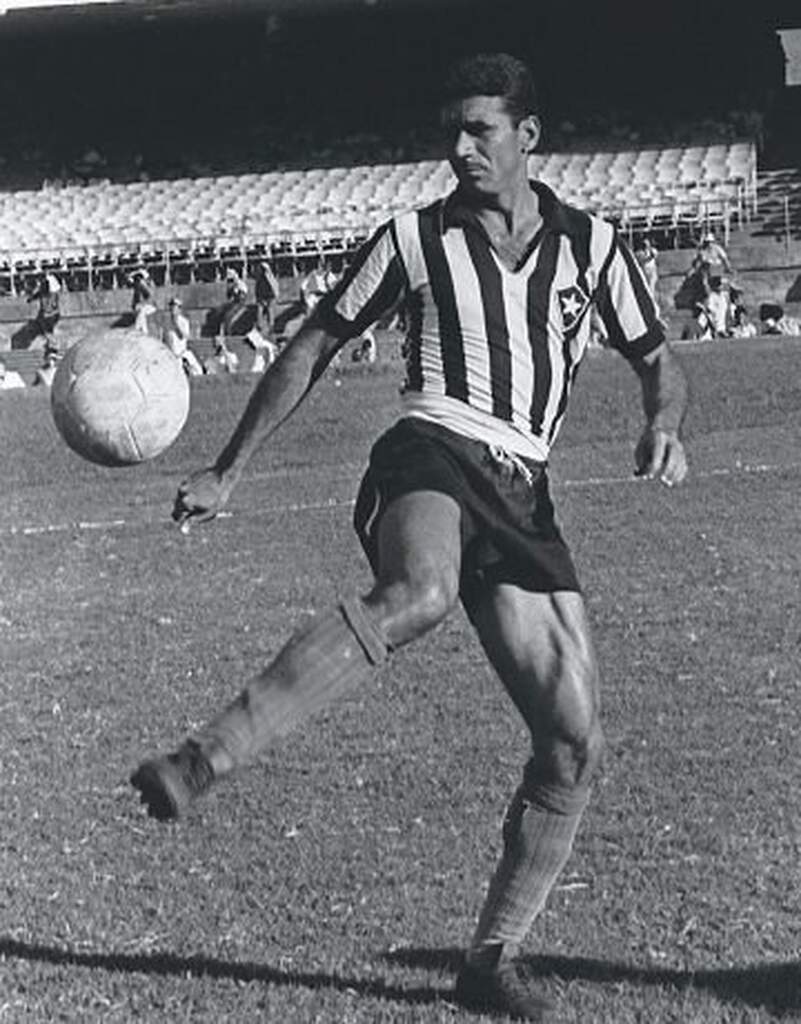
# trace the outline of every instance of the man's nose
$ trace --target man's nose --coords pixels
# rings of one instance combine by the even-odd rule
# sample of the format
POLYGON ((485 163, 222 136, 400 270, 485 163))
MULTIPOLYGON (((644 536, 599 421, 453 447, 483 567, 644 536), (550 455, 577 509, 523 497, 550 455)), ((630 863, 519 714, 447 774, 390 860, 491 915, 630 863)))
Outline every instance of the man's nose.
POLYGON ((456 135, 454 140, 453 147, 454 154, 459 158, 463 158, 472 154, 475 148, 474 141, 471 135, 466 130, 460 130, 456 135))

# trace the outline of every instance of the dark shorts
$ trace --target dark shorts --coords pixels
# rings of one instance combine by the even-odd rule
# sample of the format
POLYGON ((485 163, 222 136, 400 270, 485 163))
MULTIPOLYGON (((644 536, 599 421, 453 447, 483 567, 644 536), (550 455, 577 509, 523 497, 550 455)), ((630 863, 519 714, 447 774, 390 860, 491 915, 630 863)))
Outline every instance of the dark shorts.
POLYGON ((371 452, 368 469, 361 483, 354 514, 354 526, 375 574, 378 570, 378 527, 385 508, 403 494, 428 489, 450 495, 461 506, 462 560, 460 594, 468 602, 477 589, 503 582, 515 584, 529 591, 550 593, 558 590, 580 591, 570 552, 555 523, 553 506, 549 494, 546 464, 521 459, 531 477, 527 480, 520 468, 494 457, 489 447, 419 418, 403 419, 378 439, 371 452))

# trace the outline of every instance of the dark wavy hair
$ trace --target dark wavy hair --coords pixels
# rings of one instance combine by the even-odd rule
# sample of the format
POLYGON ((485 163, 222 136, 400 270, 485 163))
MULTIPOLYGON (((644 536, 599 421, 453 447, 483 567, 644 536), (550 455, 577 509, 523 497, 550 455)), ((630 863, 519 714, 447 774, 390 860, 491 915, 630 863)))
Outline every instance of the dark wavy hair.
POLYGON ((517 125, 525 116, 538 113, 538 103, 536 87, 527 65, 514 56, 504 53, 483 53, 460 59, 449 68, 444 80, 441 99, 443 106, 472 96, 484 95, 501 97, 504 101, 506 111, 517 125))

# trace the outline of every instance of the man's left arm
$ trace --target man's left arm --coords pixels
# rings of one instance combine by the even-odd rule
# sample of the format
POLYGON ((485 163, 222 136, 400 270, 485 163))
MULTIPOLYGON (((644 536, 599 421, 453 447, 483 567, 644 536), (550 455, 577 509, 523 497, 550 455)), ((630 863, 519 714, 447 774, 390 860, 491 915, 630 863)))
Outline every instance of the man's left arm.
POLYGON ((635 474, 648 479, 658 479, 668 487, 682 483, 687 474, 688 467, 686 455, 680 437, 680 430, 686 410, 688 392, 686 378, 680 365, 666 342, 646 355, 630 361, 641 383, 646 425, 635 449, 635 474))
POLYGON ((601 276, 597 293, 598 310, 609 336, 609 344, 616 349, 631 363, 641 382, 646 425, 635 450, 636 474, 650 479, 657 478, 669 486, 680 483, 687 474, 687 461, 679 434, 687 403, 687 386, 684 373, 665 340, 665 327, 659 317, 654 297, 647 286, 641 268, 623 240, 613 231, 612 242, 601 276))

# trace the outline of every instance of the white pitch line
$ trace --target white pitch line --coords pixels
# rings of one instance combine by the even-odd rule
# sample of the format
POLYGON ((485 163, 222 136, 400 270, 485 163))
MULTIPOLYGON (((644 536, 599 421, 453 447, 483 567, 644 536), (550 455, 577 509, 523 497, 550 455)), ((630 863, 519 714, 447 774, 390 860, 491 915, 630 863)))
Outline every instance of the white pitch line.
MULTIPOLYGON (((740 473, 745 474, 765 473, 789 470, 796 470, 801 468, 801 464, 797 463, 783 464, 772 464, 762 463, 754 464, 738 463, 731 467, 725 467, 709 470, 691 471, 691 479, 708 479, 714 477, 720 477, 733 476, 740 473)), ((612 484, 616 485, 628 483, 641 483, 644 479, 632 473, 626 476, 592 477, 551 481, 554 489, 587 486, 595 486, 612 484)))
MULTIPOLYGON (((88 520, 33 526, 13 526, 0 529, 0 536, 38 536, 61 533, 89 531, 111 530, 157 524, 169 525, 166 517, 135 519, 88 520)), ((693 472, 692 479, 704 479, 734 476, 740 474, 760 474, 801 469, 801 463, 777 464, 759 463, 755 464, 739 463, 734 466, 693 472)), ((316 502, 300 502, 264 508, 259 511, 259 516, 311 512, 354 507, 355 499, 328 499, 316 502)), ((558 479, 552 483, 554 490, 573 488, 643 483, 642 479, 633 475, 558 479)), ((222 511, 217 515, 217 520, 226 520, 254 514, 251 512, 237 513, 222 511)))

